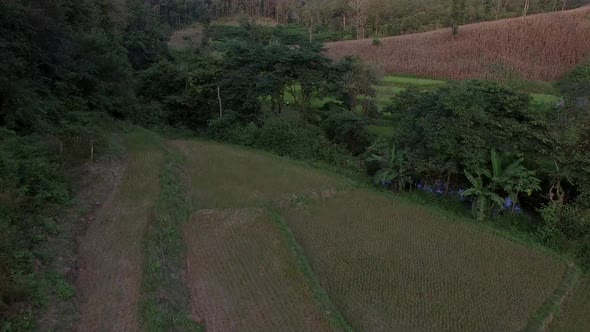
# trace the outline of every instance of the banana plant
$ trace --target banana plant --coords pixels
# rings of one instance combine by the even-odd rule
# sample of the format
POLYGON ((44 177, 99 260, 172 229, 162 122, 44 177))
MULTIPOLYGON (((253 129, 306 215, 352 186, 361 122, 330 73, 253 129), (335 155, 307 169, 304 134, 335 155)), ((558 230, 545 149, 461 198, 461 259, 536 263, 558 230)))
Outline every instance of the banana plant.
POLYGON ((404 151, 398 151, 393 143, 389 152, 382 155, 374 154, 366 161, 375 161, 379 163, 382 168, 378 171, 377 171, 374 177, 374 182, 379 185, 387 183, 391 183, 392 187, 399 192, 404 191, 407 185, 412 183, 412 179, 410 173, 407 153, 404 151))
POLYGON ((483 220, 489 210, 496 206, 503 209, 505 201, 496 192, 500 191, 508 194, 513 203, 512 207, 513 211, 519 201, 519 195, 524 192, 530 196, 534 191, 540 190, 540 180, 535 177, 535 172, 528 170, 523 164, 524 158, 520 158, 513 160, 506 155, 502 155, 493 150, 491 152, 491 169, 478 169, 477 178, 466 170, 464 172, 472 187, 464 192, 465 197, 471 196, 475 197, 472 207, 475 219, 483 220))
POLYGON ((474 217, 479 221, 484 220, 489 210, 495 205, 502 207, 505 203, 504 199, 497 194, 487 185, 485 183, 481 172, 476 177, 466 170, 464 170, 465 175, 471 184, 473 186, 463 192, 464 197, 469 197, 473 196, 474 198, 472 205, 472 212, 474 217))
POLYGON ((535 172, 528 170, 523 164, 524 158, 519 158, 512 161, 508 154, 502 155, 493 150, 491 152, 491 158, 492 170, 484 169, 480 172, 491 180, 490 186, 493 191, 502 190, 507 193, 514 203, 511 207, 515 208, 519 202, 519 197, 521 193, 526 193, 529 197, 534 191, 541 190, 540 185, 541 181, 535 177, 535 172))

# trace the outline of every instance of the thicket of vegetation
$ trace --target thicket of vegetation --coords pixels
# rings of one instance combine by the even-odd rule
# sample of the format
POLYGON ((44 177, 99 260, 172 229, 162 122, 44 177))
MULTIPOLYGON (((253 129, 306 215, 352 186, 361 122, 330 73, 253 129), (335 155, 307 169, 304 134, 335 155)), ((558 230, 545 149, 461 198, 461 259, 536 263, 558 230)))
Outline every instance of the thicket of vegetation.
MULTIPOLYGON (((34 330, 34 309, 47 305, 49 294, 56 292, 52 288, 68 284, 62 279, 51 287, 45 287, 49 283, 41 276, 52 275, 53 271, 46 271, 54 257, 61 254, 42 250, 42 245, 60 232, 61 226, 57 224, 60 207, 71 200, 71 177, 66 176, 66 170, 89 160, 105 151, 114 119, 137 118, 145 106, 136 95, 135 73, 168 56, 163 35, 156 20, 151 20, 142 1, 129 1, 130 11, 126 17, 116 16, 116 9, 104 1, 23 1, 13 0, 0 2, 0 146, 0 330, 34 330)), ((67 300, 71 295, 60 294, 59 288, 57 295, 67 300)), ((61 289, 70 293, 72 288, 61 289)))
POLYGON ((524 19, 520 18, 461 26, 453 35, 450 30, 441 30, 424 33, 380 39, 379 45, 375 45, 371 40, 343 41, 326 44, 327 54, 335 60, 348 56, 358 56, 364 61, 380 65, 387 73, 416 75, 420 76, 450 79, 536 80, 543 81, 554 81, 560 79, 577 65, 585 60, 590 53, 590 19, 590 6, 571 11, 530 16, 524 19))
POLYGON ((376 151, 369 160, 369 170, 375 172, 377 182, 401 191, 423 189, 443 196, 454 195, 471 202, 473 214, 479 221, 488 218, 515 218, 513 227, 528 232, 538 241, 576 256, 586 267, 590 266, 590 222, 587 218, 589 200, 590 160, 584 156, 588 148, 587 133, 590 119, 587 107, 575 102, 558 108, 532 104, 528 96, 492 83, 474 81, 445 87, 435 91, 409 90, 401 93, 386 109, 393 118, 393 138, 388 142, 377 141, 371 149, 376 151), (527 213, 513 214, 523 208, 527 213))
POLYGON ((464 188, 478 218, 526 216, 512 226, 527 232, 543 243, 577 257, 583 264, 590 265, 588 209, 590 205, 589 129, 588 108, 584 98, 587 67, 580 67, 563 81, 561 88, 569 93, 565 105, 555 108, 532 105, 528 97, 492 83, 469 82, 428 92, 411 90, 401 94, 386 110, 395 120, 394 137, 389 141, 377 140, 366 132, 367 119, 380 116, 372 100, 375 94, 372 84, 379 80, 378 70, 350 57, 336 62, 322 55, 322 48, 302 28, 278 26, 264 29, 244 19, 240 27, 222 28, 207 27, 201 47, 177 52, 167 50, 164 31, 200 19, 191 2, 129 1, 122 7, 121 2, 13 0, 0 2, 0 156, 0 329, 15 330, 33 329, 36 310, 43 305, 44 291, 37 276, 51 261, 37 246, 57 230, 49 215, 71 200, 72 191, 65 171, 105 151, 114 118, 162 130, 173 128, 208 134, 218 140, 254 147, 297 159, 321 162, 359 172, 367 170, 379 186, 404 191, 414 188, 427 188, 449 196, 464 188), (528 213, 514 215, 506 197, 528 213), (314 100, 330 99, 321 110, 314 106, 314 100))

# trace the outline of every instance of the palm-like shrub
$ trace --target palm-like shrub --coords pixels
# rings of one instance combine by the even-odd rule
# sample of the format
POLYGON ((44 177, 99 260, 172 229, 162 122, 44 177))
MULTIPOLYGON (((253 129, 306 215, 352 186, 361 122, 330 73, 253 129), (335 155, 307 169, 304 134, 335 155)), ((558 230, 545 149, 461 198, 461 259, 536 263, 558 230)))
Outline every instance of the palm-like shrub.
POLYGON ((387 152, 380 154, 374 154, 366 161, 371 162, 376 162, 380 164, 380 168, 374 176, 374 183, 382 185, 386 185, 400 192, 405 190, 406 186, 412 183, 409 166, 407 152, 402 150, 397 150, 395 144, 392 144, 392 148, 387 152))
POLYGON ((513 159, 507 154, 502 155, 493 150, 490 155, 491 159, 491 169, 479 169, 476 177, 466 170, 464 172, 472 187, 464 192, 464 196, 468 197, 471 196, 475 197, 473 204, 473 212, 475 217, 479 220, 483 220, 490 209, 497 205, 500 209, 504 207, 505 200, 498 195, 498 192, 506 193, 514 203, 513 209, 519 201, 519 195, 524 192, 530 196, 533 192, 541 189, 539 185, 541 181, 535 177, 535 172, 528 170, 523 164, 524 158, 513 159))

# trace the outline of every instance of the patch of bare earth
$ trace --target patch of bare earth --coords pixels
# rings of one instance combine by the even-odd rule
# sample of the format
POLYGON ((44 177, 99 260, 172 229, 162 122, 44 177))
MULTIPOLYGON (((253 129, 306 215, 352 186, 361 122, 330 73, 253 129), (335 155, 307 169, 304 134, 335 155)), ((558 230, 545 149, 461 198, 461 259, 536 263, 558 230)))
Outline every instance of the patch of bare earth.
POLYGON ((228 209, 224 210, 203 210, 195 213, 184 228, 184 238, 187 248, 188 281, 193 305, 193 314, 195 319, 205 324, 207 331, 326 331, 332 330, 325 314, 315 305, 312 290, 298 269, 296 260, 289 250, 287 243, 274 223, 270 215, 262 209, 228 209))
POLYGON ((77 285, 80 295, 80 317, 78 327, 78 331, 138 331, 140 327, 137 317, 142 271, 141 241, 147 224, 153 213, 153 205, 157 197, 159 188, 159 171, 164 155, 158 150, 146 150, 131 152, 126 162, 124 173, 116 187, 91 222, 86 233, 80 240, 80 254, 83 264, 77 285))
POLYGON ((199 46, 201 43, 203 36, 203 32, 201 27, 192 27, 184 29, 175 31, 170 37, 168 43, 169 47, 176 49, 182 49, 199 46))

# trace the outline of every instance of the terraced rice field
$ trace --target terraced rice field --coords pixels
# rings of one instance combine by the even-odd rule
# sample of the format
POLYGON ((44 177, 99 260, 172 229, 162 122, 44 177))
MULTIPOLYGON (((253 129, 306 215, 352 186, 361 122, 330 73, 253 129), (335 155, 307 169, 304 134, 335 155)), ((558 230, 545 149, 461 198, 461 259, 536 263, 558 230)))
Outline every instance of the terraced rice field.
MULTIPOLYGON (((138 315, 141 296, 154 296, 158 303, 186 303, 176 311, 211 331, 321 331, 344 330, 379 331, 446 330, 485 331, 514 331, 524 328, 544 305, 562 282, 566 265, 563 261, 540 250, 504 239, 472 223, 451 220, 438 210, 360 188, 353 183, 285 159, 246 149, 202 141, 162 141, 144 133, 128 138, 129 159, 120 183, 83 240, 82 252, 88 264, 80 279, 83 290, 79 330, 139 330, 145 326, 145 316, 138 315), (150 252, 141 249, 146 227, 156 216, 154 202, 169 188, 157 177, 172 153, 182 175, 177 180, 189 179, 190 189, 186 191, 193 203, 185 206, 193 212, 189 220, 166 224, 171 235, 178 232, 178 243, 162 243, 163 247, 186 248, 180 257, 187 264, 177 264, 184 271, 170 270, 162 255, 162 266, 147 265, 148 270, 142 271, 144 256, 158 254, 158 242, 177 239, 161 232, 162 239, 152 238, 150 252), (154 278, 153 293, 141 288, 142 275, 159 276, 151 270, 165 272, 166 278, 154 278), (173 299, 178 282, 191 296, 184 302, 173 299)), ((566 311, 555 326, 555 331, 566 331, 586 317, 588 287, 586 282, 567 304, 566 311)), ((175 326, 169 316, 149 316, 150 320, 164 319, 165 326, 175 326)))
POLYGON ((587 332, 590 328, 590 277, 586 277, 574 291, 570 299, 567 300, 556 320, 551 327, 550 331, 557 332, 587 332))
POLYGON ((413 205, 364 191, 356 190, 326 201, 283 211, 287 223, 300 243, 320 281, 354 329, 368 331, 445 330, 482 331, 515 331, 525 327, 528 320, 560 284, 565 268, 564 263, 541 252, 496 236, 469 224, 449 221, 434 213, 413 205))
POLYGON ((263 209, 232 209, 228 210, 203 210, 195 213, 184 229, 185 240, 188 245, 187 256, 194 316, 201 317, 209 331, 333 331, 325 314, 314 303, 313 292, 305 279, 298 269, 296 259, 289 250, 286 242, 268 213, 263 209))
POLYGON ((194 205, 201 209, 251 207, 262 206, 271 202, 289 201, 296 194, 309 194, 343 185, 340 180, 319 172, 314 172, 281 158, 216 143, 199 141, 177 141, 173 144, 184 154, 187 164, 187 172, 191 180, 194 205))

